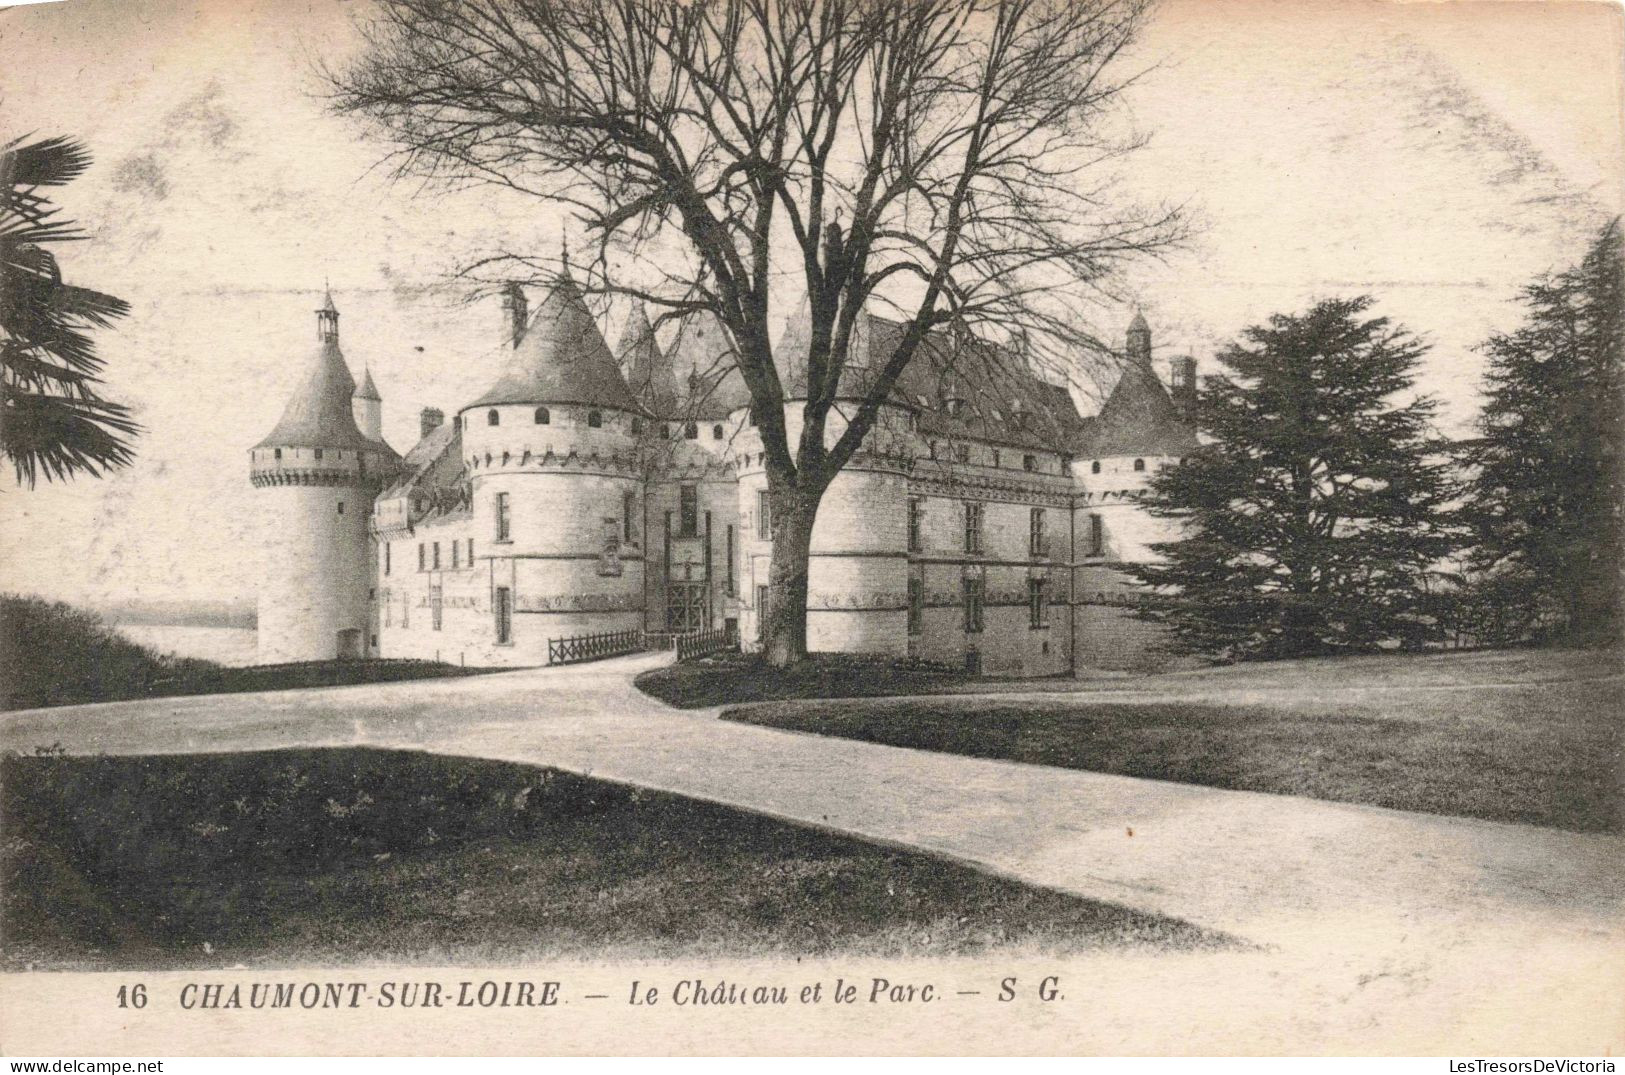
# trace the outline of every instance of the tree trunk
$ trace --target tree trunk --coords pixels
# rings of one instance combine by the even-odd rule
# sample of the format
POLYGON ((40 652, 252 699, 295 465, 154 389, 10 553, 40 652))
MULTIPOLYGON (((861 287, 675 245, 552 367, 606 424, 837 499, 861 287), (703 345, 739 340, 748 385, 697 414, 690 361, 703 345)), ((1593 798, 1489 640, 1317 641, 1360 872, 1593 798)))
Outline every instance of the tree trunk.
POLYGON ((807 655, 806 631, 809 557, 812 532, 821 496, 789 487, 772 491, 772 555, 769 576, 768 612, 764 637, 764 655, 769 664, 777 668, 785 668, 805 659, 807 655))

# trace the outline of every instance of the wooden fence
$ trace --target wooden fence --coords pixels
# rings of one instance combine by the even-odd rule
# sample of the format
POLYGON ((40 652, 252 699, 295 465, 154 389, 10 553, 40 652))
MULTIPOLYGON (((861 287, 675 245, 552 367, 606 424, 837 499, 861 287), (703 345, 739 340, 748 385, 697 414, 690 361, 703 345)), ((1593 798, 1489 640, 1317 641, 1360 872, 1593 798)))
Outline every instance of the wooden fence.
POLYGON ((676 636, 675 643, 678 662, 699 658, 736 647, 738 642, 736 629, 729 626, 696 631, 676 636))
POLYGON ((601 633, 550 639, 548 643, 548 665, 582 662, 639 652, 645 648, 644 632, 636 629, 601 633))

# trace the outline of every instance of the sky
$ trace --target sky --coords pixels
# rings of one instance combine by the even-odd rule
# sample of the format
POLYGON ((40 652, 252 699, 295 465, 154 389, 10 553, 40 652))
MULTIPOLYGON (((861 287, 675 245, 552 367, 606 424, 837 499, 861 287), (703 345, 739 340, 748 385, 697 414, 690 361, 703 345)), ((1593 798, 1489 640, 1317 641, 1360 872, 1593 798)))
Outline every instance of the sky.
MULTIPOLYGON (((500 249, 556 251, 565 222, 551 206, 486 189, 445 193, 391 180, 380 164, 384 149, 326 111, 314 66, 349 55, 364 0, 70 0, 0 13, 0 141, 32 132, 73 134, 89 143, 96 165, 57 199, 93 236, 61 254, 66 278, 130 300, 134 313, 98 339, 110 397, 132 404, 145 428, 135 465, 106 477, 21 489, 0 474, 0 587, 68 599, 252 599, 257 515, 246 450, 271 428, 309 360, 324 281, 342 312, 342 345, 357 375, 368 366, 384 397, 386 438, 403 452, 414 443, 420 407, 455 410, 497 376, 501 316, 494 300, 472 301, 452 277, 461 264, 500 249)), ((1484 337, 1518 324, 1518 289, 1539 275, 1579 260, 1595 231, 1625 205, 1622 9, 1609 3, 1397 3, 1240 0, 1166 0, 1150 22, 1130 62, 1144 71, 1126 98, 1131 119, 1150 141, 1123 169, 1125 197, 1184 205, 1197 230, 1185 249, 1130 271, 1119 284, 1124 303, 1097 310, 1099 334, 1118 339, 1138 302, 1151 322, 1159 352, 1208 358, 1249 324, 1335 296, 1373 294, 1378 309, 1432 343, 1418 386, 1441 400, 1444 432, 1464 432, 1477 407, 1484 337)))

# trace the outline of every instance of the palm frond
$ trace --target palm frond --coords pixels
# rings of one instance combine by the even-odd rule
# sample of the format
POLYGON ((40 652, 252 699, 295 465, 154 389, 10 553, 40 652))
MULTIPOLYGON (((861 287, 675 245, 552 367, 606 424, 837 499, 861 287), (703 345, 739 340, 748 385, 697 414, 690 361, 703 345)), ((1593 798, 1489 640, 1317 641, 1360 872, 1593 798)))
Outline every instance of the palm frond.
POLYGON ((90 167, 91 157, 87 147, 78 140, 60 135, 23 145, 24 135, 0 147, 0 187, 19 187, 62 186, 81 176, 90 167))

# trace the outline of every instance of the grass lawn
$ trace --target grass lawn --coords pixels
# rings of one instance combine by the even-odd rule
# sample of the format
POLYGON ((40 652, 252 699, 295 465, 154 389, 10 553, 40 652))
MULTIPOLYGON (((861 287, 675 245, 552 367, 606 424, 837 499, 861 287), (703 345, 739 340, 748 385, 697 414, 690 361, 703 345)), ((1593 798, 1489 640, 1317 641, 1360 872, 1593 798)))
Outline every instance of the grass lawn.
POLYGON ((1294 662, 1282 670, 1260 665, 1125 681, 1110 696, 1087 690, 1049 694, 784 702, 726 710, 728 720, 936 751, 1235 789, 1267 792, 1585 831, 1621 830, 1622 725, 1625 721, 1625 682, 1617 674, 1618 656, 1607 652, 1518 653, 1294 662))
POLYGON ((706 708, 719 705, 807 698, 867 697, 983 691, 1016 684, 1031 688, 1033 680, 1016 681, 971 676, 928 665, 889 658, 839 654, 817 654, 787 669, 775 669, 756 655, 734 653, 665 667, 640 674, 634 683, 640 690, 678 708, 706 708))
POLYGON ((934 955, 1000 950, 1039 954, 1130 946, 1185 949, 1225 946, 1228 939, 1183 923, 1030 887, 921 854, 898 851, 729 808, 531 766, 354 748, 135 758, 7 757, 0 764, 0 965, 9 970, 371 963, 502 963, 541 958, 889 954, 934 955))
POLYGON ((94 613, 34 598, 0 594, 0 711, 157 697, 348 685, 473 674, 481 671, 437 662, 409 660, 334 660, 233 668, 205 660, 162 654, 121 636, 94 613))

